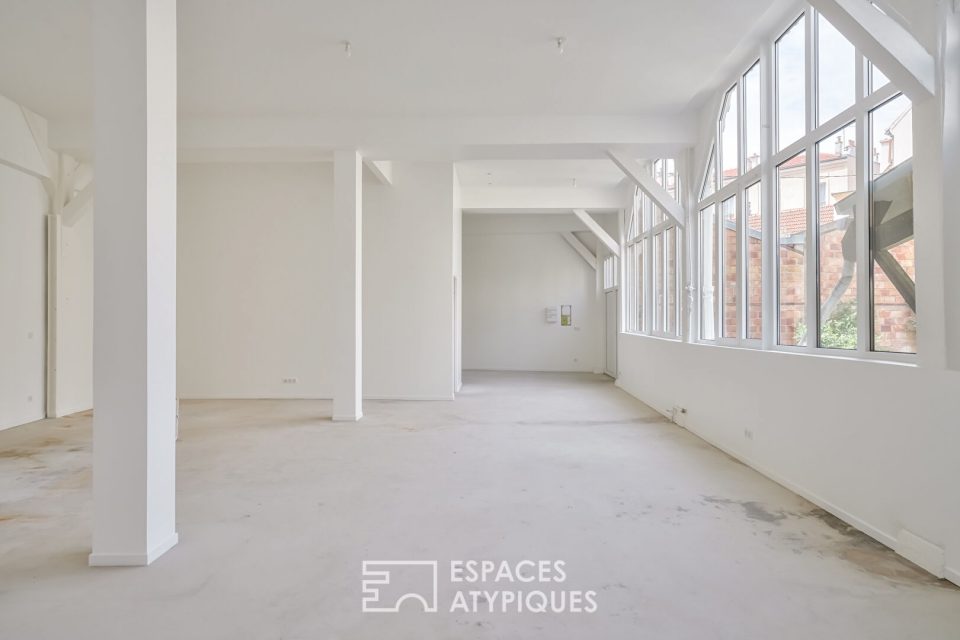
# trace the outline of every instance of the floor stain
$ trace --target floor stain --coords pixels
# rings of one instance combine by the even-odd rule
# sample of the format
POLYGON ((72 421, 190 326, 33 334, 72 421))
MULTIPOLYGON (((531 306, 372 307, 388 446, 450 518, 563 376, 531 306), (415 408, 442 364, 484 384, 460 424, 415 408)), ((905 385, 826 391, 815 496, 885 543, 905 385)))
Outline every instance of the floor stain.
POLYGON ((0 450, 0 459, 28 459, 33 457, 36 452, 31 450, 23 449, 10 449, 6 450, 0 450))
POLYGON ((891 549, 821 508, 815 508, 803 514, 796 514, 802 517, 812 517, 825 524, 842 538, 833 545, 836 555, 864 572, 881 577, 894 582, 929 585, 959 591, 959 587, 944 579, 939 579, 896 553, 891 549))
POLYGON ((755 501, 748 501, 720 498, 713 496, 701 496, 704 502, 712 504, 723 505, 737 505, 742 508, 746 517, 750 519, 778 525, 781 521, 787 518, 787 514, 782 511, 771 511, 762 503, 755 501))

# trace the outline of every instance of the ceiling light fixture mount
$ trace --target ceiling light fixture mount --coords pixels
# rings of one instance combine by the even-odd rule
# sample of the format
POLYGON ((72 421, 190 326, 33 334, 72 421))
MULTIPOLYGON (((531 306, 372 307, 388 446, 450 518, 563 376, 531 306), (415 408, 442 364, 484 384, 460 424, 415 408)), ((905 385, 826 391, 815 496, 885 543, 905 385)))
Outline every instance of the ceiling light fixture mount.
POLYGON ((555 41, 559 54, 563 55, 565 51, 566 40, 567 41, 566 37, 560 36, 562 37, 557 37, 555 41))
POLYGON ((348 40, 343 42, 344 55, 349 59, 352 55, 352 43, 348 40))

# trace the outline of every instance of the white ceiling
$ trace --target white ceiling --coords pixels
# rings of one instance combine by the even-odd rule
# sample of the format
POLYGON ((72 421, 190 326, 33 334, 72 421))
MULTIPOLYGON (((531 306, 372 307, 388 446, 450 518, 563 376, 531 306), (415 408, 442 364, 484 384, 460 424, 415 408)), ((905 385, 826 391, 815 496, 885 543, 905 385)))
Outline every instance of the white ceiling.
MULTIPOLYGON (((180 100, 182 116, 260 116, 309 115, 313 116, 596 115, 673 114, 684 109, 714 79, 715 73, 756 21, 773 3, 767 0, 179 0, 180 100), (565 54, 560 56, 553 39, 567 37, 565 54), (352 40, 352 58, 344 56, 341 41, 352 40)), ((0 15, 0 92, 50 118, 84 117, 91 111, 90 0, 3 0, 0 15)))
POLYGON ((609 188, 617 186, 624 178, 623 174, 609 159, 593 160, 501 160, 463 161, 456 164, 461 186, 473 188, 490 186, 501 187, 523 187, 546 188, 560 187, 597 188, 609 188), (572 183, 576 178, 576 186, 572 183))

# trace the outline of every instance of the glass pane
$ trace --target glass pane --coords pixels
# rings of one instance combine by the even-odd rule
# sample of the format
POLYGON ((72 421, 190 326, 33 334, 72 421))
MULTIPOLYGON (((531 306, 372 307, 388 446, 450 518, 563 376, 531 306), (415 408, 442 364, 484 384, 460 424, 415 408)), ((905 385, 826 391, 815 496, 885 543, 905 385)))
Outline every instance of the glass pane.
POLYGON ((652 226, 655 226, 665 221, 667 217, 660 207, 650 202, 650 206, 652 211, 652 226))
POLYGON ((640 219, 641 229, 645 231, 649 230, 651 226, 652 214, 651 210, 652 206, 652 202, 645 194, 641 192, 641 204, 640 219))
POLYGON ((717 287, 717 253, 718 235, 716 229, 716 205, 711 205, 700 212, 699 240, 700 246, 700 309, 701 339, 708 340, 716 340, 716 301, 715 294, 717 287))
POLYGON ((805 73, 805 17, 801 17, 776 43, 776 77, 778 149, 782 149, 802 137, 806 130, 805 117, 805 94, 806 90, 805 73))
POLYGON ((643 248, 645 243, 641 242, 634 245, 635 251, 635 270, 637 274, 637 282, 635 308, 636 306, 636 327, 638 332, 645 332, 647 328, 645 320, 645 268, 643 248))
POLYGON ((654 238, 654 258, 653 262, 654 294, 654 321, 653 326, 654 330, 659 332, 663 330, 664 290, 664 246, 664 233, 658 233, 654 238))
POLYGON ((676 259, 677 251, 677 227, 670 227, 665 231, 664 238, 665 242, 666 302, 666 332, 672 335, 677 334, 677 320, 678 316, 677 305, 677 263, 676 259))
POLYGON ((870 63, 869 68, 871 93, 881 88, 889 83, 889 80, 874 64, 870 63))
POLYGON ((675 160, 671 159, 666 159, 664 162, 664 176, 665 184, 663 185, 667 191, 675 200, 679 200, 678 195, 678 184, 676 170, 675 160))
POLYGON ((726 94, 721 114, 720 127, 721 186, 725 186, 734 180, 739 175, 738 164, 739 147, 738 140, 738 96, 737 87, 734 87, 726 94))
POLYGON ((641 193, 637 187, 634 193, 633 204, 632 208, 629 212, 625 230, 625 238, 629 241, 634 239, 640 232, 639 222, 640 210, 642 204, 641 193))
POLYGON ((760 162, 761 136, 761 106, 760 83, 760 66, 758 62, 745 74, 743 80, 744 102, 744 140, 745 146, 743 167, 745 173, 758 166, 760 162))
POLYGON ((912 103, 902 94, 873 111, 870 118, 872 163, 870 187, 871 211, 872 294, 873 349, 877 351, 911 353, 916 352, 915 273, 913 222, 912 124, 912 103))
POLYGON ((761 182, 757 182, 746 189, 744 218, 746 222, 746 265, 744 273, 747 299, 746 314, 747 338, 752 339, 762 339, 762 254, 763 250, 762 235, 761 182))
POLYGON ((707 166, 706 174, 700 196, 701 200, 713 194, 716 190, 716 164, 715 149, 711 148, 707 166))
POLYGON ((737 244, 738 228, 736 210, 736 196, 721 202, 722 243, 723 314, 722 335, 729 338, 734 338, 738 337, 737 323, 737 244))
POLYGON ((656 159, 653 164, 653 175, 656 182, 662 186, 664 186, 664 161, 661 159, 656 159))
POLYGON ((779 166, 777 170, 778 216, 778 343, 784 345, 806 345, 805 304, 805 251, 807 235, 806 178, 806 153, 800 153, 779 166))
POLYGON ((856 99, 856 55, 854 47, 820 14, 818 20, 818 123, 824 123, 855 103, 856 99))
POLYGON ((853 123, 818 143, 818 230, 819 246, 818 269, 819 305, 819 346, 827 348, 857 349, 857 292, 856 271, 857 263, 855 217, 857 180, 856 139, 856 127, 853 123))

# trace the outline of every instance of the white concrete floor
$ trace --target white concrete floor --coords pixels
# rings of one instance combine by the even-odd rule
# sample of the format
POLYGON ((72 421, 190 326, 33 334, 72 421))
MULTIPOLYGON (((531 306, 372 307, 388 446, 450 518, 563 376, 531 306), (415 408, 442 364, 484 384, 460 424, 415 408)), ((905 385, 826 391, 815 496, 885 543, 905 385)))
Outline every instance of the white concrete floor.
POLYGON ((227 639, 417 638, 788 639, 832 638, 954 640, 960 637, 960 590, 926 574, 782 488, 668 422, 600 377, 587 375, 471 373, 456 402, 368 402, 360 424, 331 424, 328 401, 204 401, 183 404, 178 469, 179 545, 149 568, 88 569, 90 510, 90 416, 44 421, 0 433, 0 639, 222 638, 227 639), (435 559, 441 561, 439 614, 425 614, 406 606, 400 614, 361 613, 361 568, 362 559, 435 559), (482 602, 479 613, 447 613, 455 589, 595 590, 599 610, 592 614, 490 613, 482 602), (453 559, 564 560, 568 580, 561 584, 450 585, 444 563, 453 559))

